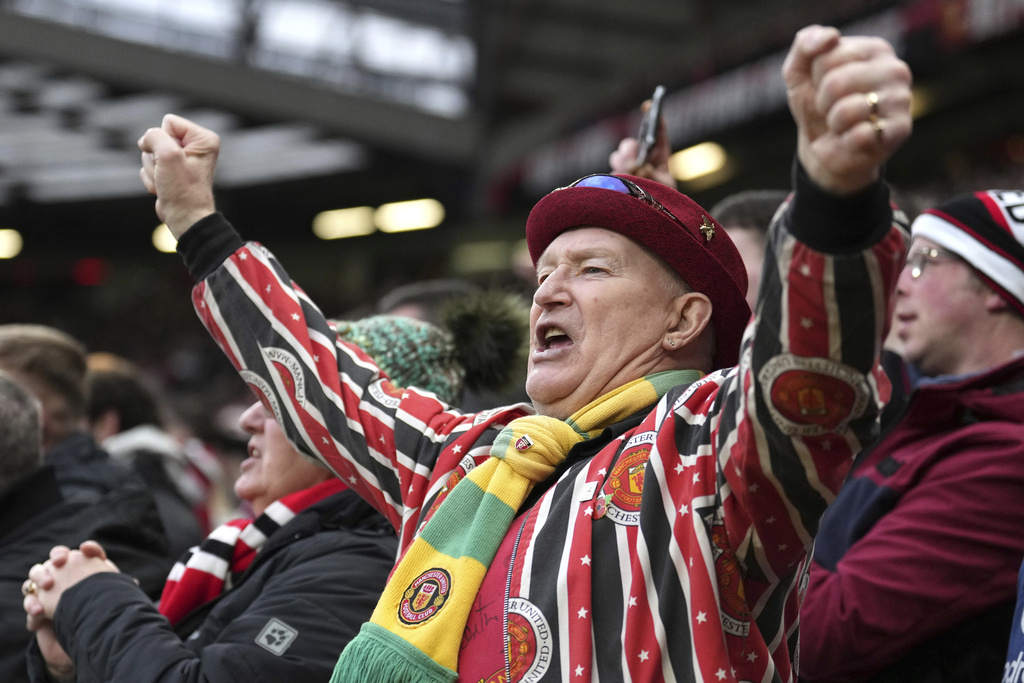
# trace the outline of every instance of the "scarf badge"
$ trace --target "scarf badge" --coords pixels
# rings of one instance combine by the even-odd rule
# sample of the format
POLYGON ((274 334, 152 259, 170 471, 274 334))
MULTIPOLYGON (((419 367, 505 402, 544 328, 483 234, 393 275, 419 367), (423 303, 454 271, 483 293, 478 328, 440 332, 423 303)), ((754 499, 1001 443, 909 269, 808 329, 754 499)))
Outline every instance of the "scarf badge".
POLYGON ((529 436, 524 434, 515 442, 514 446, 516 450, 521 451, 525 451, 534 445, 533 441, 529 436))

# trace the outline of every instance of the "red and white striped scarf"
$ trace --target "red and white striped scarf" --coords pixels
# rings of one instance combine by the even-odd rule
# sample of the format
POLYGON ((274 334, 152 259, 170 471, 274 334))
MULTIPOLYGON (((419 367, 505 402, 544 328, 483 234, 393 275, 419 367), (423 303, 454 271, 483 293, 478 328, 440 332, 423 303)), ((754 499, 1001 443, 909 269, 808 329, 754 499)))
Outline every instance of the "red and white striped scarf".
POLYGON ((260 516, 253 520, 247 519, 231 520, 214 529, 200 544, 184 554, 173 567, 165 584, 159 604, 159 610, 173 625, 196 608, 215 598, 230 587, 229 578, 246 570, 268 538, 307 507, 347 488, 339 479, 332 479, 288 495, 270 504, 260 516))

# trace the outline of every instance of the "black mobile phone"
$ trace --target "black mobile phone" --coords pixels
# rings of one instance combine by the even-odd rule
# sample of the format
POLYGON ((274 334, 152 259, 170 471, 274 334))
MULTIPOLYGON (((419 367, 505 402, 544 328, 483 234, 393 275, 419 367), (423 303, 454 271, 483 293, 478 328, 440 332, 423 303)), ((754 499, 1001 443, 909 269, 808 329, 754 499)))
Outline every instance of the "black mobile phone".
POLYGON ((662 101, 665 91, 664 85, 657 85, 651 98, 651 105, 642 118, 637 138, 639 143, 637 157, 635 164, 637 168, 646 163, 657 138, 662 101))

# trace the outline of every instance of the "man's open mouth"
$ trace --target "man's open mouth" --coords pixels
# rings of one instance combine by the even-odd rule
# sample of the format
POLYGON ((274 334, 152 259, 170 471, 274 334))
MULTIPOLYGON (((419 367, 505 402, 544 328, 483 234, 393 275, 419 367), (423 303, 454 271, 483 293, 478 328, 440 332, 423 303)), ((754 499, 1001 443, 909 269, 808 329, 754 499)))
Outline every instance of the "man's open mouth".
POLYGON ((538 349, 543 350, 562 348, 570 345, 574 342, 569 335, 561 328, 556 326, 551 326, 539 331, 538 349))

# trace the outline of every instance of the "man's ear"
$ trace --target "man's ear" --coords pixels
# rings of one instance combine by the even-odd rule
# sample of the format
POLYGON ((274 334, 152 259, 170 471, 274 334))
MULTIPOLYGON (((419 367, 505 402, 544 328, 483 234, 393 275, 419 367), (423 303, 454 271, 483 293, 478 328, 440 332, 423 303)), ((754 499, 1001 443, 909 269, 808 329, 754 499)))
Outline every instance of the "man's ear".
POLYGON ((992 313, 1003 312, 1010 308, 1009 304, 1004 297, 987 287, 986 288, 985 307, 988 312, 992 313))
POLYGON ((91 424, 91 431, 95 440, 99 443, 112 436, 120 431, 120 416, 117 410, 113 409, 108 409, 96 420, 91 424))
POLYGON ((697 292, 690 292, 677 297, 674 301, 673 316, 663 342, 663 346, 670 351, 678 350, 693 343, 704 331, 710 323, 712 311, 712 304, 710 300, 705 294, 697 292))

